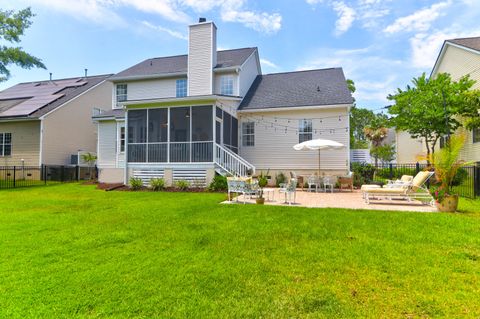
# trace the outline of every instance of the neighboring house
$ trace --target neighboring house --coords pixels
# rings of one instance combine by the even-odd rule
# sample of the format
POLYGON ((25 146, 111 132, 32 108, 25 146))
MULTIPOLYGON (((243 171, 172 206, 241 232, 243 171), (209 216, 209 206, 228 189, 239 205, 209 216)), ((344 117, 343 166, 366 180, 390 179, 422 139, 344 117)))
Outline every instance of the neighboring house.
MULTIPOLYGON (((435 77, 438 73, 449 73, 453 80, 457 81, 463 76, 468 74, 470 78, 476 81, 472 89, 480 89, 480 37, 473 37, 471 38, 465 38, 446 40, 443 45, 439 55, 431 73, 431 77, 435 77)), ((480 127, 472 131, 468 131, 464 129, 458 130, 465 133, 467 137, 466 143, 460 155, 463 160, 470 161, 480 162, 480 127)))
MULTIPOLYGON (((458 81, 463 76, 468 74, 476 82, 472 89, 480 89, 480 37, 473 37, 471 38, 465 38, 446 40, 441 49, 431 73, 430 77, 434 77, 440 73, 449 73, 454 81, 458 81)), ((406 132, 397 132, 397 162, 402 163, 414 163, 419 155, 425 156, 426 152, 425 142, 420 139, 414 139, 406 132)), ((480 162, 480 128, 469 132, 462 128, 458 131, 464 132, 467 137, 466 143, 462 151, 461 156, 462 160, 480 162)), ((443 141, 439 141, 436 147, 440 147, 443 141)))
POLYGON ((71 164, 71 155, 77 155, 79 151, 85 151, 96 152, 96 126, 91 123, 92 109, 111 105, 111 97, 112 83, 105 80, 111 75, 94 76, 21 83, 0 92, 0 166, 6 166, 23 165, 27 166, 54 165, 66 165, 71 164))
POLYGON ((273 177, 278 172, 294 171, 300 174, 310 174, 318 170, 318 152, 295 152, 292 146, 300 142, 316 138, 332 139, 347 145, 344 150, 322 152, 322 170, 327 174, 345 174, 349 168, 349 110, 353 101, 342 70, 337 68, 262 75, 258 51, 256 47, 217 51, 215 23, 202 22, 190 26, 188 54, 184 55, 148 59, 113 76, 108 80, 114 83, 112 110, 92 117, 98 125, 98 163, 101 182, 127 182, 132 175, 147 180, 153 177, 164 177, 168 184, 181 179, 208 183, 216 173, 227 175, 245 176, 250 173, 269 170, 273 177))

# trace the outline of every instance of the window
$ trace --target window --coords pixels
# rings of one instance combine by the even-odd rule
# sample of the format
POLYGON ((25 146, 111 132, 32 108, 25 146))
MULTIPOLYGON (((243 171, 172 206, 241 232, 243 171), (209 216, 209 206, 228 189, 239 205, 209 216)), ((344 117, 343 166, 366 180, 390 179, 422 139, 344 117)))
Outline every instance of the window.
POLYGON ((116 103, 117 107, 120 107, 120 103, 127 100, 127 84, 117 84, 116 87, 116 103))
POLYGON ((176 80, 176 97, 186 97, 187 95, 187 79, 180 79, 176 80))
POLYGON ((10 156, 12 147, 11 142, 12 142, 11 133, 0 133, 0 156, 10 156))
POLYGON ((305 141, 312 140, 313 136, 312 135, 312 120, 306 119, 301 119, 303 120, 299 120, 299 128, 298 132, 299 138, 299 143, 301 143, 305 141))
POLYGON ((120 151, 121 153, 125 152, 125 127, 123 126, 121 127, 120 128, 120 139, 119 137, 120 143, 120 151))
POLYGON ((254 140, 255 124, 254 122, 245 122, 243 123, 242 124, 242 145, 245 146, 254 146, 255 144, 254 140))
POLYGON ((477 143, 480 142, 480 128, 477 128, 473 129, 472 133, 472 137, 473 143, 477 143))
POLYGON ((231 75, 225 75, 220 77, 220 87, 221 85, 220 93, 223 95, 233 95, 233 76, 231 75))

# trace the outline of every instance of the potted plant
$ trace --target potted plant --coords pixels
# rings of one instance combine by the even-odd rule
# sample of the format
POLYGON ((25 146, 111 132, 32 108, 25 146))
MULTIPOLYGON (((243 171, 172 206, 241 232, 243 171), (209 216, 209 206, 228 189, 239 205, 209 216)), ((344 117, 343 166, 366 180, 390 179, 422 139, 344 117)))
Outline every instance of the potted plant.
POLYGON ((431 190, 432 196, 434 197, 436 206, 438 211, 447 212, 455 212, 458 206, 458 196, 453 189, 453 186, 457 173, 461 167, 472 164, 458 159, 461 150, 465 142, 466 137, 462 134, 450 136, 450 139, 443 148, 433 154, 430 155, 430 159, 434 166, 435 172, 435 176, 437 183, 431 190))
POLYGON ((265 175, 262 171, 258 177, 258 183, 259 191, 258 196, 255 203, 263 205, 265 201, 264 197, 263 196, 263 189, 268 183, 268 170, 266 174, 265 175))

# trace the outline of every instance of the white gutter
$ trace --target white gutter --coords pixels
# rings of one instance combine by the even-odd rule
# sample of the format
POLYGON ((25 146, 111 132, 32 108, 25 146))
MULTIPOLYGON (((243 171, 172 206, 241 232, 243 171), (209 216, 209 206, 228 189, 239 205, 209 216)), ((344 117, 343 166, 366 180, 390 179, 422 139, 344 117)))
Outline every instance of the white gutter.
POLYGON ((119 77, 113 77, 109 79, 109 81, 114 82, 130 81, 141 80, 156 79, 169 78, 176 77, 187 76, 187 72, 177 72, 173 73, 162 74, 142 75, 138 75, 119 77))
POLYGON ((152 99, 138 100, 126 101, 120 104, 124 106, 143 104, 159 103, 178 102, 184 102, 208 100, 228 100, 237 101, 241 100, 241 97, 230 96, 216 95, 203 95, 199 96, 191 96, 179 98, 164 98, 152 99))
POLYGON ((325 105, 309 106, 287 107, 278 107, 259 109, 253 109, 237 110, 237 113, 254 113, 273 112, 282 111, 303 110, 316 110, 321 109, 342 108, 351 108, 352 104, 338 104, 334 105, 325 105))

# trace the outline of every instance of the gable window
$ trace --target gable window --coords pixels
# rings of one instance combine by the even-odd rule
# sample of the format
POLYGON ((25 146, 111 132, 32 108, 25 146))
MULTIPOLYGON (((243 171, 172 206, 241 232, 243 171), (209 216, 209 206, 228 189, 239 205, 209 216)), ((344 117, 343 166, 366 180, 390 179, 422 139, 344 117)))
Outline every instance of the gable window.
POLYGON ((222 75, 220 79, 220 93, 223 95, 233 95, 233 76, 231 75, 222 75))
POLYGON ((116 103, 117 107, 120 107, 120 103, 126 101, 127 99, 127 84, 117 84, 116 87, 116 103))
POLYGON ((473 143, 479 143, 480 141, 480 128, 474 128, 472 132, 472 137, 473 143))
POLYGON ((246 147, 255 145, 254 132, 255 134, 255 123, 253 122, 243 122, 242 125, 242 145, 246 147))
POLYGON ((11 144, 12 140, 11 133, 0 133, 0 156, 10 156, 11 154, 12 146, 11 144))
POLYGON ((313 136, 312 131, 312 120, 310 119, 302 119, 300 120, 299 121, 299 127, 298 131, 299 139, 299 143, 301 143, 305 141, 312 140, 313 136))
POLYGON ((180 79, 176 80, 176 96, 177 98, 182 97, 186 97, 187 95, 187 79, 180 79))

